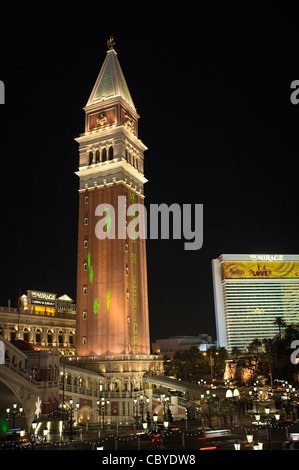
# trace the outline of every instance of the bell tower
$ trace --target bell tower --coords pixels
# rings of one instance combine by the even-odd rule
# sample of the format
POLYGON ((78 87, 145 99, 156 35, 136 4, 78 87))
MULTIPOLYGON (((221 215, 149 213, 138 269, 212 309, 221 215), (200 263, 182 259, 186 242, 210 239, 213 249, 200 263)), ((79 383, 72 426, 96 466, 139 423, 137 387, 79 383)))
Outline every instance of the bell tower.
POLYGON ((150 355, 147 281, 146 250, 145 240, 128 233, 126 227, 134 227, 134 216, 127 215, 127 208, 133 204, 144 204, 144 185, 147 181, 144 175, 144 153, 147 148, 138 137, 138 116, 125 79, 111 38, 108 42, 107 54, 85 108, 85 132, 75 139, 79 145, 79 168, 77 174, 79 179, 78 257, 77 262, 77 303, 76 356, 139 355, 150 355), (104 219, 106 236, 100 239, 96 236, 96 224, 104 219), (120 220, 118 205, 119 197, 125 203, 125 220, 120 220), (115 237, 110 236, 111 218, 115 213, 115 237), (98 205, 104 205, 105 209, 101 218, 96 212, 98 205), (121 228, 123 237, 117 236, 121 228))

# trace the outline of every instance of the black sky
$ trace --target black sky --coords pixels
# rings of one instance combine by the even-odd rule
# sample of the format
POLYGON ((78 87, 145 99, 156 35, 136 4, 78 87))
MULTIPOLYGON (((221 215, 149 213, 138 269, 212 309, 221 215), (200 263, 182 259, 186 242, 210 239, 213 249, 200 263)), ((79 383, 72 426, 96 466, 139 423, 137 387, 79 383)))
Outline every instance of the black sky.
POLYGON ((59 9, 38 10, 25 7, 17 12, 7 10, 6 19, 8 28, 1 32, 1 61, 0 78, 6 86, 6 104, 0 107, 1 139, 0 143, 2 184, 0 245, 1 273, 0 305, 6 305, 9 298, 15 306, 19 290, 35 289, 69 295, 76 299, 76 275, 78 179, 74 173, 78 166, 78 145, 74 140, 84 129, 84 108, 106 54, 106 41, 113 34, 118 57, 140 118, 138 135, 148 148, 145 154, 145 172, 148 179, 145 189, 147 207, 152 203, 204 204, 204 246, 199 252, 184 251, 183 241, 149 240, 147 244, 151 340, 181 334, 210 333, 215 340, 215 327, 211 260, 223 253, 299 253, 298 220, 298 137, 299 107, 290 102, 290 83, 298 78, 299 11, 286 3, 279 6, 260 1, 241 8, 237 2, 186 3, 183 7, 160 8, 147 4, 120 12, 113 3, 104 8, 85 5, 63 17, 59 9))

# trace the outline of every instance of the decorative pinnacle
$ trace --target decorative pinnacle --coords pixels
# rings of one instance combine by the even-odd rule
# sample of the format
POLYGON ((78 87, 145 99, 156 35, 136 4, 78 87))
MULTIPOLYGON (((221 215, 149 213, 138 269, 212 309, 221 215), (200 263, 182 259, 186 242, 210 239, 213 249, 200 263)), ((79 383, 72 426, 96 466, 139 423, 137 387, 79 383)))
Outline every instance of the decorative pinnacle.
POLYGON ((107 42, 108 49, 113 48, 114 44, 115 46, 114 37, 111 36, 109 40, 107 42))

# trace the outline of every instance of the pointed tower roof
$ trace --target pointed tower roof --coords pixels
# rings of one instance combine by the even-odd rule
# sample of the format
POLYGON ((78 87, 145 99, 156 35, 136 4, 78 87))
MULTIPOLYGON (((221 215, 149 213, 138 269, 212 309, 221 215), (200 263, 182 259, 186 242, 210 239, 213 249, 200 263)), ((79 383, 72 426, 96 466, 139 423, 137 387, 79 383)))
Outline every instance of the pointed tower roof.
POLYGON ((136 111, 134 104, 132 99, 118 59, 117 54, 112 45, 111 46, 111 40, 107 42, 109 47, 107 54, 86 106, 89 106, 114 97, 120 96, 136 111))

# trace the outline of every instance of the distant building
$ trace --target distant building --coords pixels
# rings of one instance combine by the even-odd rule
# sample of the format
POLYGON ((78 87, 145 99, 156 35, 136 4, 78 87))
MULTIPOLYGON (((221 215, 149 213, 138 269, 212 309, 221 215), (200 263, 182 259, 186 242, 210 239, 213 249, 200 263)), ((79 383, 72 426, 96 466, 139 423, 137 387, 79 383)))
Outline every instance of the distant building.
POLYGON ((0 335, 5 339, 9 341, 20 340, 34 345, 36 349, 44 349, 56 351, 63 355, 75 355, 76 312, 76 305, 72 299, 66 294, 56 299, 57 295, 52 293, 29 290, 21 298, 21 302, 18 308, 6 307, 0 307, 0 335))
POLYGON ((28 310, 28 312, 37 314, 50 316, 54 316, 58 313, 65 313, 76 314, 76 305, 70 297, 65 294, 57 298, 56 297, 58 294, 31 290, 27 290, 27 295, 22 295, 22 308, 24 311, 28 310))
POLYGON ((197 347, 201 351, 206 351, 210 347, 215 345, 212 341, 212 337, 207 334, 200 334, 197 336, 174 336, 169 338, 163 339, 157 339, 155 343, 152 344, 152 348, 154 353, 170 356, 172 356, 178 351, 184 350, 188 350, 192 347, 197 347))
POLYGON ((299 323, 299 255, 275 255, 225 254, 212 261, 214 289, 217 341, 218 346, 225 347, 230 352, 234 347, 246 351, 251 342, 257 338, 261 341, 265 338, 271 338, 277 334, 279 330, 275 320, 278 316, 286 324, 299 323))

